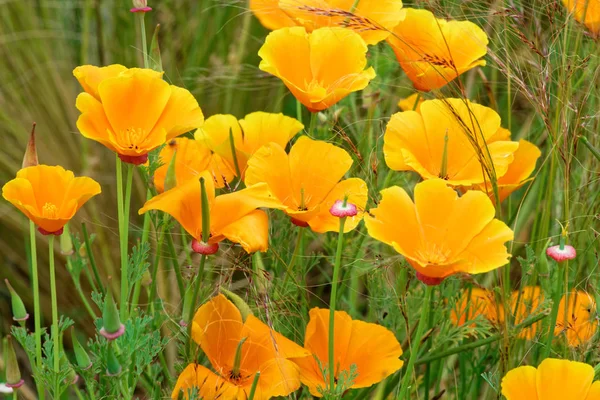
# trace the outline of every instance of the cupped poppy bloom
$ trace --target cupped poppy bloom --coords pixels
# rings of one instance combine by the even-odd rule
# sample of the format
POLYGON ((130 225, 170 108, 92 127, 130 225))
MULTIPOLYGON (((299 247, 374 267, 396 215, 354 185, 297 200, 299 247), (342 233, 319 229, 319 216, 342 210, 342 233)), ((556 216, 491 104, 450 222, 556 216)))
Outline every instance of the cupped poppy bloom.
POLYGON ((152 70, 135 68, 129 69, 119 65, 115 65, 101 68, 91 66, 83 66, 75 69, 74 73, 85 91, 77 97, 76 106, 81 113, 76 125, 84 137, 97 141, 116 153, 123 161, 137 165, 146 162, 149 153, 171 139, 201 126, 204 120, 203 114, 197 102, 188 90, 169 84, 162 79, 162 74, 152 70))
POLYGON ((418 93, 414 93, 409 96, 405 98, 400 99, 397 105, 403 111, 415 111, 420 112, 420 105, 426 100, 418 93))
POLYGON ((589 294, 583 291, 573 291, 568 296, 563 296, 560 302, 558 312, 558 319, 555 331, 555 336, 565 333, 569 345, 575 347, 587 343, 596 334, 598 327, 598 321, 596 311, 596 304, 594 298, 589 294), (568 303, 567 310, 565 310, 566 303, 568 303))
MULTIPOLYGON (((514 313, 514 323, 519 324, 523 322, 531 316, 541 311, 540 308, 544 301, 544 294, 539 286, 526 286, 520 291, 514 291, 511 295, 510 302, 511 308, 510 312, 514 313)), ((520 331, 518 338, 530 340, 534 339, 539 331, 542 327, 542 321, 539 321, 520 331)))
MULTIPOLYGON (((494 323, 499 321, 498 316, 499 310, 496 304, 493 293, 484 289, 474 287, 463 290, 460 297, 451 310, 450 318, 453 324, 457 326, 462 326, 466 323, 471 321, 480 316, 494 323)), ((471 322, 470 327, 474 327, 477 325, 471 322)))
POLYGON ((61 235, 64 226, 91 197, 101 193, 100 184, 88 177, 75 177, 72 171, 66 170, 60 166, 37 165, 18 170, 16 178, 6 183, 2 189, 2 196, 16 207, 38 226, 38 230, 43 234, 50 234, 61 235))
POLYGON ((339 230, 339 219, 331 214, 330 210, 337 200, 344 200, 356 206, 359 211, 356 216, 348 217, 345 224, 345 231, 348 232, 356 227, 362 218, 368 197, 368 190, 365 182, 357 177, 340 181, 350 168, 353 162, 351 157, 345 150, 327 142, 314 140, 302 135, 293 145, 288 156, 283 147, 273 142, 259 149, 249 161, 244 182, 249 186, 263 182, 267 184, 273 194, 285 206, 284 211, 291 217, 293 222, 300 226, 309 226, 314 231, 320 233, 339 230))
POLYGON ((479 274, 493 270, 506 264, 510 256, 504 243, 513 239, 514 235, 511 229, 495 217, 495 209, 492 203, 484 193, 477 191, 468 191, 461 197, 441 179, 434 179, 418 183, 414 188, 414 203, 404 189, 394 186, 381 191, 382 199, 377 208, 370 210, 369 215, 365 215, 365 222, 369 235, 375 239, 392 246, 398 252, 404 256, 407 261, 417 272, 417 278, 429 284, 439 284, 444 278, 457 273, 479 274))
POLYGON ((189 364, 180 375, 172 394, 172 399, 177 399, 182 392, 187 399, 187 392, 194 387, 198 390, 199 399, 243 400, 248 398, 256 373, 260 372, 254 399, 265 400, 279 396, 286 396, 300 387, 299 369, 289 358, 305 357, 309 352, 275 331, 252 315, 243 318, 239 310, 224 295, 220 294, 203 305, 197 310, 192 323, 192 339, 198 343, 208 359, 212 368, 197 364, 189 364))
POLYGON ((575 19, 580 23, 584 24, 594 36, 599 37, 600 35, 600 0, 562 0, 562 2, 569 11, 569 12, 573 13, 575 19))
POLYGON ((243 179, 248 159, 262 146, 272 142, 284 148, 286 147, 290 139, 303 129, 304 125, 295 119, 279 113, 254 112, 247 115, 239 121, 232 115, 219 114, 209 117, 202 128, 196 131, 195 138, 207 146, 227 164, 228 168, 234 175, 238 167, 243 179), (233 137, 233 148, 231 141, 233 137), (233 152, 235 148, 235 159, 233 152))
MULTIPOLYGON (((212 177, 205 171, 201 176, 205 178, 205 186, 209 203, 210 221, 210 234, 209 245, 215 245, 226 238, 235 243, 239 243, 247 252, 266 251, 268 246, 268 215, 263 211, 257 209, 262 207, 275 208, 282 208, 281 204, 271 193, 266 184, 258 184, 236 192, 216 196, 212 177)), ((167 191, 147 201, 139 211, 139 215, 152 210, 159 210, 167 213, 177 220, 182 226, 193 238, 193 247, 202 242, 202 221, 201 186, 198 180, 191 180, 167 191)))
POLYGON ((547 358, 541 362, 537 368, 530 366, 522 366, 509 371, 502 380, 501 391, 507 400, 564 400, 568 399, 579 400, 600 400, 600 381, 593 382, 595 373, 593 367, 584 363, 566 360, 547 358))
POLYGON ((443 178, 450 186, 469 186, 490 181, 490 176, 501 177, 505 175, 514 159, 514 155, 520 144, 509 140, 498 140, 506 130, 500 127, 500 116, 490 108, 460 99, 426 100, 420 106, 419 111, 405 111, 394 114, 388 123, 384 138, 384 156, 387 164, 391 169, 401 171, 415 171, 425 179, 443 178))
MULTIPOLYGON (((399 370, 404 362, 399 358, 402 354, 401 347, 393 332, 380 325, 354 320, 346 313, 342 311, 335 311, 334 318, 334 344, 335 382, 337 383, 344 375, 348 378, 353 369, 356 375, 351 386, 345 389, 365 388, 377 383, 399 370)), ((292 359, 300 368, 300 378, 303 384, 307 386, 313 396, 322 397, 322 392, 328 385, 322 371, 329 366, 329 309, 312 308, 309 313, 310 319, 306 329, 304 346, 311 354, 306 357, 292 359)))
POLYGON ((404 17, 402 0, 279 0, 279 8, 298 25, 305 27, 307 31, 311 32, 316 29, 324 27, 342 27, 351 29, 358 33, 368 45, 372 45, 384 40, 390 35, 391 31, 404 17))
POLYGON ((157 190, 161 194, 165 189, 165 181, 170 164, 175 155, 175 169, 176 185, 180 185, 193 179, 197 180, 202 172, 209 171, 216 188, 224 188, 225 182, 229 182, 233 179, 234 175, 230 167, 220 156, 216 155, 206 146, 202 142, 184 137, 180 137, 171 140, 164 146, 159 155, 162 165, 154 172, 154 183, 157 190))
POLYGON ((281 28, 270 33, 258 53, 262 60, 258 68, 281 79, 296 98, 312 112, 316 112, 329 108, 352 92, 363 90, 376 75, 372 67, 366 68, 367 60, 367 46, 360 36, 353 31, 345 28, 319 28, 308 34, 304 27, 281 28))
POLYGON ((472 22, 466 21, 448 21, 436 18, 432 13, 426 10, 406 8, 404 18, 393 30, 387 41, 391 46, 402 68, 418 91, 428 91, 441 88, 465 72, 477 66, 483 66, 487 63, 481 59, 487 52, 488 37, 484 31, 472 22))

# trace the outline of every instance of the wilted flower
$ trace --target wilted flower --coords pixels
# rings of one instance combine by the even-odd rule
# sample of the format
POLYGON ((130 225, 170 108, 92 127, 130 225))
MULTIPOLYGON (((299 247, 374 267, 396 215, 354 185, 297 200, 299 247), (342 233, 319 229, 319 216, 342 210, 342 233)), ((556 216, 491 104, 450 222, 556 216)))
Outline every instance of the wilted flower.
POLYGON ((299 388, 300 384, 298 368, 288 358, 306 356, 308 352, 276 332, 251 314, 244 320, 239 310, 221 294, 201 306, 195 314, 192 324, 192 338, 202 348, 210 363, 211 369, 199 364, 190 364, 180 374, 172 394, 172 399, 178 399, 182 392, 187 399, 187 391, 196 387, 200 398, 209 399, 247 399, 256 373, 260 372, 254 400, 264 400, 279 396, 286 396, 299 388))
POLYGON ((370 236, 394 247, 417 272, 417 277, 428 284, 439 284, 444 278, 457 273, 477 274, 490 271, 500 267, 507 263, 510 256, 504 243, 513 239, 513 232, 506 224, 495 218, 495 208, 487 196, 480 191, 468 191, 461 197, 441 179, 435 179, 418 183, 414 188, 414 204, 404 189, 394 186, 381 191, 382 199, 377 208, 371 210, 365 217, 365 223, 370 236))
POLYGON ((323 110, 332 106, 352 92, 364 89, 376 75, 372 67, 366 69, 366 60, 367 46, 360 36, 352 30, 341 28, 321 28, 309 33, 302 27, 293 27, 280 29, 269 34, 259 52, 261 58, 260 69, 280 78, 296 98, 312 112, 323 110))
POLYGON ((573 13, 575 19, 586 26, 594 36, 600 36, 600 1, 596 0, 562 0, 562 2, 569 11, 573 13))
POLYGON ((113 65, 101 68, 87 65, 76 68, 73 72, 85 91, 77 97, 76 105, 81 114, 77 122, 77 126, 83 136, 96 141, 118 154, 122 161, 138 165, 146 162, 148 153, 173 138, 201 126, 204 120, 203 114, 197 102, 189 91, 169 84, 162 79, 163 74, 149 69, 127 68, 120 65, 113 65))
POLYGON ((596 400, 600 399, 600 381, 593 382, 594 376, 594 368, 586 364, 573 361, 548 358, 541 362, 538 368, 527 366, 518 367, 508 372, 502 380, 502 394, 509 400, 535 400, 558 399, 596 400))
POLYGON ((313 140, 306 136, 302 136, 293 145, 288 156, 283 147, 273 142, 259 149, 248 162, 245 181, 248 186, 263 182, 267 184, 275 197, 283 203, 285 211, 295 223, 301 226, 309 225, 314 232, 339 231, 339 220, 330 213, 331 208, 337 200, 347 198, 347 201, 357 206, 360 212, 356 216, 348 218, 345 225, 345 232, 354 229, 361 220, 367 200, 368 190, 365 182, 357 177, 340 181, 352 165, 352 159, 346 151, 327 142, 313 140))
POLYGON ((564 332, 566 336, 568 344, 575 347, 586 343, 596 334, 598 326, 598 320, 596 316, 596 304, 594 298, 589 294, 583 291, 572 291, 568 296, 563 296, 560 302, 558 312, 558 319, 555 331, 555 337, 564 332), (565 311, 565 304, 568 300, 568 306, 565 311), (565 315, 567 319, 565 322, 565 315))
POLYGON ((73 172, 66 170, 60 166, 38 165, 22 169, 17 173, 17 177, 5 184, 2 190, 2 196, 16 207, 38 226, 38 230, 43 234, 61 235, 64 226, 89 199, 101 192, 100 184, 88 177, 81 177, 75 178, 73 172))
MULTIPOLYGON (((398 358, 402 355, 402 349, 393 332, 379 325, 351 319, 349 315, 342 311, 336 311, 334 317, 334 355, 335 381, 339 381, 343 373, 349 374, 353 368, 356 375, 350 388, 354 389, 368 387, 383 380, 400 369, 404 362, 398 358)), ((309 311, 310 319, 306 329, 304 346, 311 354, 305 357, 292 359, 300 368, 300 378, 303 384, 307 386, 313 396, 322 397, 322 392, 328 385, 323 376, 322 370, 329 367, 329 350, 328 346, 329 334, 329 316, 330 310, 314 308, 309 311)))
POLYGON ((392 34, 387 39, 403 69, 417 90, 428 91, 441 88, 461 74, 477 66, 485 66, 485 61, 480 59, 487 53, 488 39, 486 33, 474 23, 467 21, 448 21, 436 18, 432 13, 426 10, 405 8, 405 18, 393 29, 392 34))

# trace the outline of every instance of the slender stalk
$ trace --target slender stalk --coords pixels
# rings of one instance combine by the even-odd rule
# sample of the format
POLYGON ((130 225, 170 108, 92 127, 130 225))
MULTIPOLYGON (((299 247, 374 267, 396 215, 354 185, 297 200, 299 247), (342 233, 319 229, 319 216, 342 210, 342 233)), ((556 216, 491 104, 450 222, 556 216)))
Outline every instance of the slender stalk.
POLYGON ((428 317, 430 310, 429 305, 431 301, 433 292, 433 286, 427 285, 425 293, 425 298, 422 304, 421 314, 416 334, 412 342, 409 360, 402 382, 398 400, 408 399, 407 396, 414 367, 417 359, 422 337, 428 321, 428 317))
POLYGON ((136 14, 138 18, 140 24, 140 28, 142 45, 143 56, 144 68, 149 68, 149 63, 147 47, 147 43, 145 23, 145 12, 138 12, 136 14))
MULTIPOLYGON (((60 371, 60 338, 58 320, 58 313, 57 296, 55 267, 54 256, 54 235, 49 235, 49 268, 50 276, 51 296, 52 318, 53 357, 53 365, 54 373, 58 375, 60 371)), ((59 398, 58 388, 59 384, 57 378, 55 382, 54 392, 55 398, 59 398)))
POLYGON ((313 136, 314 131, 316 127, 317 119, 317 112, 311 112, 310 125, 309 124, 308 136, 312 138, 313 136))
POLYGON ((552 298, 553 302, 551 310, 550 319, 545 345, 542 351, 542 360, 546 358, 550 355, 552 344, 554 337, 554 333, 558 316, 561 293, 563 281, 564 276, 558 268, 555 272, 555 285, 553 289, 553 293, 552 298))
POLYGON ((256 389, 260 375, 260 371, 257 371, 255 375, 248 398, 248 400, 253 400, 255 395, 256 389))
POLYGON ((120 308, 120 316, 121 320, 126 320, 128 312, 127 305, 129 293, 128 270, 128 242, 129 220, 129 213, 133 173, 133 166, 130 164, 127 165, 127 179, 124 200, 123 187, 122 161, 117 157, 117 186, 118 216, 120 244, 121 268, 121 285, 120 308))
POLYGON ((340 218, 340 222, 336 252, 333 273, 330 302, 328 346, 329 364, 329 389, 332 394, 334 392, 334 388, 336 371, 336 367, 334 364, 334 327, 337 293, 343 244, 344 227, 346 219, 347 218, 340 218))
POLYGON ((90 265, 92 268, 97 285, 100 292, 104 297, 105 294, 105 290, 101 280, 94 256, 92 252, 91 244, 85 223, 82 223, 82 233, 83 233, 86 252, 90 265))
POLYGON ((207 256, 203 254, 201 257, 199 271, 194 284, 194 289, 188 312, 188 344, 189 354, 191 357, 192 341, 192 328, 193 324, 192 322, 200 288, 201 284, 203 280, 205 264, 207 256))
POLYGON ((290 261, 287 266, 287 272, 285 275, 282 287, 286 288, 285 287, 289 278, 292 278, 295 284, 298 284, 293 271, 294 266, 299 253, 302 246, 303 239, 304 233, 304 228, 300 227, 298 229, 298 233, 292 257, 290 261))
POLYGON ((297 98, 296 100, 296 118, 301 124, 303 119, 302 116, 302 104, 297 98))
MULTIPOLYGON (((35 345, 36 353, 35 361, 38 372, 41 371, 42 365, 41 330, 41 317, 40 304, 39 285, 37 259, 37 254, 35 230, 36 230, 34 222, 30 220, 30 241, 31 263, 31 274, 33 294, 34 306, 35 345)), ((43 386, 42 384, 36 380, 36 384, 38 392, 38 396, 40 400, 45 400, 45 394, 43 386)))

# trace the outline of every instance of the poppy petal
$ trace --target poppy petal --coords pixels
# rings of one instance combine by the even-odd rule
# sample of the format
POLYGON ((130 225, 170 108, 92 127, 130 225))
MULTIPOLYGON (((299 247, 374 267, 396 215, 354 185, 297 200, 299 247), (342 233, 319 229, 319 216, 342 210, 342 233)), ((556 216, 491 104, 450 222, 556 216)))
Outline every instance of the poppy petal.
POLYGON ((504 265, 509 261, 511 256, 508 252, 505 243, 514 239, 514 232, 503 222, 494 218, 479 234, 477 234, 458 258, 463 258, 468 261, 468 265, 464 271, 472 274, 479 273, 484 273, 504 265))
POLYGON ((537 391, 539 399, 548 400, 581 399, 585 399, 588 393, 594 377, 594 369, 589 365, 583 363, 565 360, 547 358, 537 367, 536 381, 537 391))
POLYGON ((210 399, 227 399, 238 400, 240 389, 236 386, 211 371, 202 365, 194 364, 189 364, 180 374, 170 397, 174 400, 178 400, 183 392, 183 398, 188 399, 188 393, 196 387, 199 398, 210 399))
POLYGON ((156 132, 163 130, 167 131, 166 140, 176 137, 191 130, 198 128, 204 123, 204 117, 202 111, 193 95, 186 89, 171 85, 170 88, 170 96, 157 122, 153 129, 156 132))
POLYGON ((536 378, 537 372, 536 368, 529 366, 521 366, 510 371, 503 377, 501 385, 502 389, 502 393, 506 398, 508 400, 537 400, 541 397, 538 397, 536 385, 536 378))
POLYGON ((77 67, 73 70, 73 74, 79 82, 85 92, 94 97, 95 99, 100 100, 100 97, 98 91, 98 87, 101 82, 107 79, 118 76, 123 72, 127 70, 127 68, 119 64, 109 65, 110 66, 101 67, 86 65, 77 67))
POLYGON ((261 210, 255 210, 228 225, 221 229, 219 233, 232 242, 240 244, 247 253, 252 253, 258 251, 265 252, 268 248, 268 228, 269 226, 267 214, 261 210))
POLYGON ((96 99, 87 93, 80 93, 76 100, 76 108, 82 113, 79 117, 76 125, 82 136, 100 143, 116 153, 116 149, 111 141, 109 132, 112 130, 101 103, 96 99))

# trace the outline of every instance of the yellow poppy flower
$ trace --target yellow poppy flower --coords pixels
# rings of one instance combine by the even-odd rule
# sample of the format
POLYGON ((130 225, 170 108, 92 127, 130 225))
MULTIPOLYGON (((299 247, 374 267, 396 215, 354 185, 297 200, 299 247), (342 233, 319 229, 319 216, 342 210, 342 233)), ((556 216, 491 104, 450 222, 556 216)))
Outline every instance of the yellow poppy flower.
POLYGON ((216 188, 224 188, 225 182, 229 182, 233 179, 234 175, 228 164, 223 161, 221 157, 212 153, 209 148, 199 141, 182 137, 173 139, 162 149, 159 156, 163 165, 155 171, 154 178, 154 183, 157 190, 160 193, 164 192, 164 186, 167 173, 169 166, 174 155, 175 155, 175 166, 176 184, 179 185, 193 179, 197 180, 202 172, 209 171, 216 188))
POLYGON ((594 368, 586 364, 573 361, 548 358, 541 362, 538 368, 527 366, 518 367, 508 372, 502 380, 502 394, 509 400, 600 400, 600 381, 593 382, 594 376, 594 368))
POLYGON ((404 17, 402 0, 279 0, 279 6, 282 11, 298 25, 305 27, 307 31, 311 32, 316 29, 324 27, 343 27, 351 29, 358 33, 368 45, 375 44, 387 38, 393 29, 404 17))
POLYGON ((371 210, 365 217, 365 222, 369 235, 375 239, 390 245, 398 252, 404 256, 408 262, 417 272, 417 277, 428 284, 437 284, 450 275, 463 272, 473 274, 487 272, 500 267, 507 263, 510 257, 504 243, 513 239, 513 232, 502 221, 495 219, 495 208, 487 196, 480 191, 468 191, 459 198, 457 193, 442 180, 434 179, 416 184, 414 191, 414 203, 404 189, 396 186, 381 191, 382 199, 377 208, 371 210))
MULTIPOLYGON (((266 184, 259 184, 236 192, 215 196, 215 189, 211 176, 205 171, 202 175, 205 179, 205 185, 208 197, 210 214, 210 239, 208 244, 216 244, 226 238, 233 242, 238 243, 248 252, 266 251, 268 246, 268 218, 265 212, 257 209, 262 207, 281 208, 280 202, 273 197, 266 184)), ((159 210, 167 213, 177 220, 194 239, 192 248, 202 241, 202 223, 201 186, 198 180, 190 180, 147 201, 139 211, 140 215, 150 210, 159 210)))
POLYGON ((236 173, 235 160, 232 151, 229 133, 232 133, 238 167, 243 178, 248 159, 262 146, 272 142, 285 148, 290 139, 303 129, 304 125, 295 119, 278 113, 255 112, 247 115, 239 121, 232 115, 215 115, 208 118, 202 128, 196 131, 195 137, 198 141, 202 142, 225 162, 232 174, 236 173))
POLYGON ((596 333, 598 326, 598 321, 596 317, 596 306, 595 301, 591 295, 583 291, 574 291, 568 295, 567 321, 565 323, 565 307, 566 299, 564 295, 559 305, 558 316, 555 332, 555 336, 565 333, 569 345, 575 347, 587 343, 596 333))
POLYGON ((405 17, 393 30, 391 35, 387 39, 403 69, 417 90, 428 91, 441 88, 465 72, 477 66, 485 66, 485 61, 480 59, 487 53, 488 38, 484 31, 472 22, 466 21, 448 21, 436 18, 431 12, 425 10, 405 8, 405 17))
MULTIPOLYGON (((402 349, 393 332, 379 325, 351 319, 349 315, 342 311, 336 311, 334 315, 334 332, 335 338, 334 349, 335 377, 337 382, 343 373, 349 373, 353 365, 357 375, 350 388, 355 389, 368 387, 383 380, 400 369, 404 362, 398 358, 402 355, 402 349)), ((329 359, 328 341, 329 335, 329 309, 312 308, 309 313, 310 319, 306 329, 304 346, 311 354, 306 357, 292 359, 300 368, 300 379, 309 389, 312 396, 323 397, 318 388, 324 389, 329 385, 325 382, 319 363, 323 369, 328 367, 329 359)))
POLYGON ((600 0, 562 0, 562 2, 568 10, 574 14, 574 18, 579 22, 584 24, 589 29, 593 36, 600 36, 600 0))
POLYGON ((313 140, 303 135, 293 145, 288 156, 283 147, 273 142, 259 149, 249 161, 245 179, 246 185, 250 186, 263 182, 267 184, 273 194, 285 206, 284 210, 296 225, 309 226, 315 232, 339 231, 339 218, 331 215, 330 209, 336 201, 346 199, 350 203, 358 207, 359 213, 355 216, 347 218, 344 231, 348 232, 356 227, 362 218, 368 197, 368 190, 365 182, 357 177, 340 181, 352 165, 352 159, 346 151, 329 143, 313 140))
POLYGON ((397 104, 399 108, 403 111, 415 111, 420 112, 420 105, 426 100, 418 93, 414 93, 409 96, 405 98, 400 99, 397 104), (415 106, 416 103, 416 108, 415 106))
POLYGON ((296 23, 292 20, 288 14, 279 7, 279 0, 249 0, 249 7, 250 9, 264 27, 270 30, 274 30, 286 27, 296 26, 296 23))
MULTIPOLYGON (((538 309, 544 301, 544 295, 539 286, 527 286, 522 289, 520 296, 518 291, 514 291, 511 295, 510 301, 511 307, 511 312, 515 312, 514 319, 515 325, 521 323, 531 316, 539 311, 538 309)), ((535 338, 538 331, 542 326, 542 320, 520 331, 518 338, 530 340, 535 338)))
POLYGON ((74 73, 85 91, 77 97, 76 106, 81 113, 76 125, 83 136, 98 142, 118 154, 122 161, 138 165, 147 161, 148 153, 173 138, 201 126, 204 120, 202 112, 192 94, 185 89, 170 85, 162 79, 162 74, 148 69, 130 69, 117 65, 101 68, 90 66, 83 66, 75 69, 74 73))
POLYGON ((402 171, 408 170, 417 172, 425 179, 443 178, 451 186, 468 186, 489 181, 488 172, 493 167, 497 179, 506 174, 519 144, 508 140, 497 140, 504 131, 500 126, 500 116, 493 110, 487 107, 459 99, 425 100, 420 107, 420 111, 405 111, 394 114, 388 123, 384 138, 384 156, 387 164, 391 169, 402 171), (486 172, 482 166, 483 161, 486 172))
MULTIPOLYGON (((466 322, 474 320, 478 316, 480 315, 494 323, 498 322, 498 311, 493 293, 483 289, 474 287, 472 288, 463 290, 461 296, 451 310, 450 318, 454 325, 459 326, 463 326, 466 322)), ((469 326, 475 327, 475 323, 469 326)))
POLYGON ((286 396, 299 388, 300 384, 298 367, 289 358, 306 356, 308 352, 272 329, 250 314, 244 321, 240 312, 227 298, 220 294, 200 307, 194 316, 192 328, 192 337, 200 346, 210 362, 211 369, 198 364, 189 364, 180 375, 172 393, 172 399, 177 399, 182 392, 187 399, 187 391, 193 388, 198 388, 200 399, 243 400, 248 398, 256 372, 260 372, 254 399, 259 400, 266 400, 272 397, 286 396))
POLYGON ((43 234, 61 235, 64 226, 91 197, 101 193, 100 185, 92 179, 87 177, 79 177, 75 178, 73 172, 66 170, 60 166, 37 165, 18 170, 16 178, 6 183, 2 189, 2 196, 17 208, 38 226, 38 230, 43 234))
POLYGON ((332 106, 352 92, 364 89, 376 75, 372 67, 365 69, 367 62, 366 56, 367 46, 360 36, 352 30, 341 28, 319 28, 308 34, 303 27, 281 28, 270 33, 258 53, 262 60, 259 66, 260 69, 280 78, 296 98, 312 112, 323 110, 332 106))

